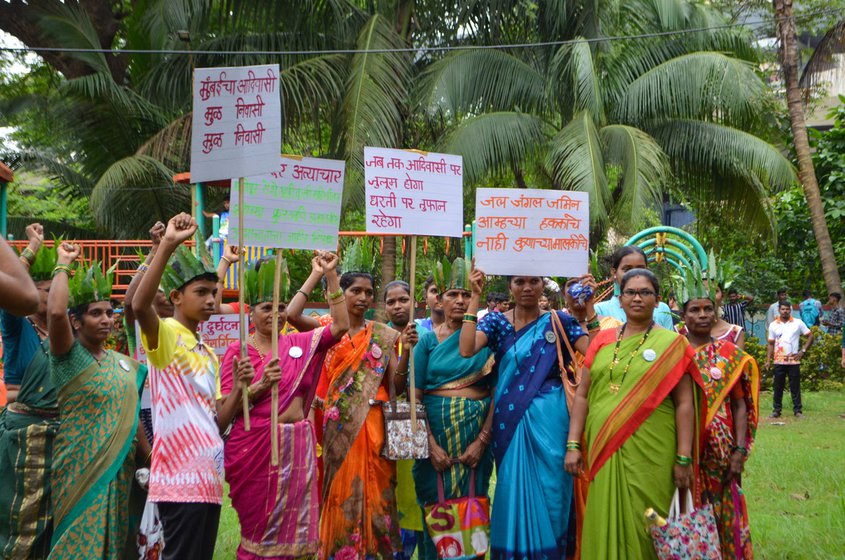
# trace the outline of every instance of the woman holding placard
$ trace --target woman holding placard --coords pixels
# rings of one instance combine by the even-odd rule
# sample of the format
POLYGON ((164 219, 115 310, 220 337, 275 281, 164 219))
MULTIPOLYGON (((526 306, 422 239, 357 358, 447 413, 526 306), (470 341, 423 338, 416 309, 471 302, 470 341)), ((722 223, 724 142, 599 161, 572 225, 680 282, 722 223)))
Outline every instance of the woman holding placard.
MULTIPOLYGON (((347 560, 369 557, 391 558, 402 550, 395 493, 396 481, 396 464, 380 455, 385 441, 384 418, 380 403, 389 399, 388 384, 393 383, 397 394, 404 392, 408 370, 408 352, 398 361, 395 350, 400 333, 381 323, 367 320, 363 317, 373 304, 374 282, 369 270, 373 269, 372 255, 359 239, 345 250, 339 291, 327 290, 327 300, 332 304, 345 301, 350 323, 349 331, 327 355, 318 388, 318 397, 323 397, 323 467, 322 512, 320 525, 321 557, 347 560)), ((318 320, 302 316, 304 298, 294 298, 288 310, 288 319, 307 328, 319 326, 318 320)), ((416 343, 416 330, 410 323, 401 336, 403 346, 416 343)), ((302 289, 308 291, 315 286, 309 284, 302 289)))
MULTIPOLYGON (((272 359, 273 295, 276 262, 272 258, 258 262, 256 268, 245 273, 245 300, 250 306, 250 321, 256 330, 249 338, 248 357, 255 371, 253 381, 247 392, 251 406, 250 413, 251 429, 246 432, 240 416, 235 420, 225 447, 225 473, 233 506, 238 513, 242 537, 237 553, 238 560, 264 558, 292 558, 316 555, 319 548, 319 504, 317 484, 317 458, 314 428, 308 416, 314 396, 321 366, 327 351, 341 339, 348 329, 348 314, 342 300, 333 300, 330 310, 333 321, 329 327, 279 336, 278 359, 272 359), (271 390, 274 383, 278 383, 278 426, 272 426, 271 390), (271 441, 274 431, 279 442, 279 466, 271 467, 271 441)), ((337 255, 322 252, 312 260, 311 282, 315 283, 325 276, 329 290, 336 291, 340 286, 336 271, 337 255)), ((240 343, 230 345, 221 363, 221 393, 228 394, 233 386, 233 371, 237 370, 240 353, 240 343)), ((280 297, 286 298, 289 282, 286 262, 282 260, 280 297)), ((286 322, 286 305, 281 301, 278 310, 278 326, 286 322)))
POLYGON ((495 354, 498 382, 495 389, 492 446, 498 474, 491 520, 491 551, 493 559, 528 558, 564 559, 575 536, 569 532, 573 485, 572 478, 564 472, 565 436, 569 428, 569 415, 560 367, 566 367, 571 358, 565 343, 585 354, 590 340, 573 316, 557 311, 542 311, 538 304, 544 288, 543 278, 538 276, 515 276, 509 278, 509 288, 515 304, 507 313, 490 312, 477 322, 476 316, 485 282, 484 271, 473 269, 470 281, 472 293, 460 333, 460 355, 470 358, 488 347, 495 354))
MULTIPOLYGON (((445 321, 432 331, 424 333, 414 350, 415 368, 415 381, 418 398, 425 405, 429 422, 429 458, 415 461, 414 472, 418 502, 421 507, 438 502, 438 475, 443 478, 444 496, 446 500, 468 496, 471 473, 475 470, 475 494, 480 497, 487 497, 493 466, 493 457, 489 446, 492 441, 492 425, 491 390, 496 384, 490 350, 485 348, 471 358, 463 358, 459 351, 460 329, 470 300, 468 263, 459 257, 451 265, 438 263, 434 275, 434 283, 438 291, 438 300, 444 313, 445 321)), ((419 549, 419 559, 424 560, 436 560, 439 554, 427 530, 419 549)))

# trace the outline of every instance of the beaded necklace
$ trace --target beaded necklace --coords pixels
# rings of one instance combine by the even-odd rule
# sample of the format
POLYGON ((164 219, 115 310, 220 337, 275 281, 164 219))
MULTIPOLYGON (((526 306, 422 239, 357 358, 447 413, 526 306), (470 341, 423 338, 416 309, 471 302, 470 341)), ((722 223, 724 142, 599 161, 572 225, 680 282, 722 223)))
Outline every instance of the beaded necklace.
POLYGON ((619 361, 618 356, 619 349, 628 323, 623 324, 621 329, 617 337, 610 369, 609 374, 609 391, 614 394, 618 393, 625 378, 634 357, 638 354, 640 349, 646 341, 654 325, 654 321, 652 321, 637 345, 630 355, 619 383, 613 383, 613 372, 616 366, 619 361))
POLYGON ((254 334, 250 334, 249 339, 250 343, 255 349, 259 356, 261 362, 262 361, 264 360, 266 354, 261 352, 261 351, 256 340, 255 334, 253 333, 254 334))

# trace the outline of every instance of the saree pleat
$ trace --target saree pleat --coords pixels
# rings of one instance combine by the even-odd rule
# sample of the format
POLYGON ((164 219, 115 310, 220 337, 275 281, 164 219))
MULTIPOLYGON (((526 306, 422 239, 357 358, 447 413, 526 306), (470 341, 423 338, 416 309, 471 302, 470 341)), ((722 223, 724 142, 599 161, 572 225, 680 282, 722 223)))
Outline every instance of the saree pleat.
POLYGON ((351 560, 364 557, 392 558, 401 548, 395 490, 396 486, 396 464, 380 456, 385 440, 384 419, 380 403, 370 406, 370 399, 387 400, 386 372, 398 332, 378 323, 369 323, 351 339, 347 335, 329 352, 323 372, 329 385, 323 416, 325 420, 323 447, 324 472, 322 510, 320 528, 322 559, 351 560))
POLYGON ((61 427, 55 440, 52 488, 55 510, 52 549, 49 558, 119 559, 123 557, 129 529, 129 497, 135 466, 133 450, 140 402, 139 397, 147 369, 125 356, 109 351, 101 363, 97 361, 76 341, 67 355, 52 358, 52 376, 58 390, 61 427))
POLYGON ((0 558, 27 558, 33 560, 45 559, 49 555, 52 530, 51 477, 54 439, 59 427, 58 412, 55 393, 50 375, 49 346, 45 340, 26 368, 17 400, 0 413, 0 480, 5 481, 0 486, 0 558))
MULTIPOLYGON (((291 424, 279 424, 275 426, 279 447, 279 465, 274 467, 271 463, 272 413, 272 397, 269 392, 254 402, 251 411, 251 430, 246 432, 241 416, 235 421, 225 446, 224 461, 226 479, 230 486, 230 498, 240 520, 241 540, 237 552, 237 560, 296 558, 316 555, 319 547, 319 505, 316 466, 316 439, 312 423, 307 419, 291 424)), ((325 350, 318 342, 327 336, 323 328, 309 332, 286 335, 279 337, 279 352, 282 377, 279 383, 279 415, 287 410, 303 385, 312 386, 313 377, 318 373, 325 350), (302 360, 288 359, 290 348, 295 346, 303 350, 302 360)), ((228 392, 232 387, 234 359, 240 354, 240 344, 232 344, 221 361, 221 391, 228 392)), ((248 356, 256 370, 255 380, 260 380, 272 355, 261 356, 253 346, 248 347, 248 356)), ((312 396, 306 395, 301 404, 309 411, 312 396)))
MULTIPOLYGON (((444 397, 430 394, 423 397, 431 431, 438 445, 444 449, 450 457, 459 457, 477 437, 482 428, 490 407, 490 398, 475 400, 458 397, 444 397)), ((429 460, 419 460, 414 463, 413 473, 416 484, 417 503, 420 508, 438 501, 437 484, 437 474, 429 460)), ((456 464, 443 472, 444 494, 447 500, 469 495, 469 485, 471 469, 462 464, 456 464)), ((475 492, 477 496, 487 496, 493 468, 493 457, 488 448, 476 468, 476 485, 475 492)), ((420 545, 418 555, 420 559, 435 560, 439 557, 426 528, 425 535, 420 545)))
POLYGON ((564 469, 565 441, 569 426, 569 413, 559 367, 555 339, 561 335, 567 336, 572 344, 585 334, 571 316, 557 312, 566 333, 554 333, 549 313, 545 314, 516 332, 501 313, 488 313, 477 328, 486 333, 491 349, 495 350, 498 381, 494 397, 493 446, 498 475, 491 517, 491 558, 498 560, 524 559, 549 560, 564 558, 575 545, 574 534, 569 531, 572 506, 573 481, 564 469))
MULTIPOLYGON (((693 353, 685 338, 665 329, 655 329, 643 348, 654 350, 657 359, 646 361, 641 351, 634 358, 624 380, 619 382, 624 365, 615 369, 614 381, 621 383, 621 390, 615 393, 609 390, 609 376, 616 331, 602 331, 593 342, 585 362, 590 368, 591 381, 588 397, 589 410, 585 426, 586 453, 591 480, 589 484, 581 543, 581 556, 586 559, 633 560, 657 558, 651 538, 644 526, 643 515, 649 506, 665 518, 675 489, 673 477, 676 449, 675 407, 670 393, 684 373, 691 375, 698 387, 702 382, 692 359, 693 353)), ((636 336, 621 340, 618 356, 629 356, 641 340, 636 336)), ((698 445, 694 444, 693 463, 698 460, 698 445)), ((697 410, 702 413, 701 396, 698 392, 697 410)), ((696 423, 699 428, 701 423, 697 414, 696 423)))
POLYGON ((754 359, 730 342, 718 340, 714 343, 715 355, 711 358, 708 354, 708 346, 701 347, 696 353, 696 362, 702 374, 707 398, 707 421, 701 466, 702 498, 704 502, 712 504, 719 531, 723 558, 752 559, 753 555, 750 526, 744 493, 738 480, 728 480, 731 456, 735 445, 734 420, 728 403, 735 387, 740 388, 746 404, 748 420, 744 446, 750 450, 753 446, 759 414, 759 372, 754 359), (718 376, 713 376, 711 370, 715 366, 723 372, 718 376))
POLYGON ((564 441, 569 422, 562 385, 554 384, 545 387, 534 399, 514 433, 506 453, 497 466, 498 475, 491 517, 491 534, 492 558, 509 560, 515 557, 524 559, 563 558, 566 552, 572 493, 572 480, 563 470, 565 450, 564 441))

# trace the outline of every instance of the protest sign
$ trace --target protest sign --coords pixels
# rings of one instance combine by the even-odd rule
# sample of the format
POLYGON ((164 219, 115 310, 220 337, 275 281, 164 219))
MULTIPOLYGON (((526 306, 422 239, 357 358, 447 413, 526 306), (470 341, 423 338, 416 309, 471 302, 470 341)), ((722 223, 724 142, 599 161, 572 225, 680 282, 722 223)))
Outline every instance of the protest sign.
POLYGON ((281 151, 281 112, 279 66, 275 64, 245 67, 213 68, 198 68, 194 71, 191 158, 191 179, 193 183, 259 175, 278 169, 278 156, 281 151))
POLYGON ((366 231, 372 233, 391 233, 407 235, 436 235, 458 237, 463 233, 463 204, 462 157, 453 155, 429 153, 407 150, 365 147, 364 153, 366 198, 366 231))
POLYGON ((479 188, 476 193, 476 219, 475 252, 476 266, 487 274, 579 277, 588 272, 589 248, 589 198, 587 193, 570 191, 518 189, 479 188))
MULTIPOLYGON (((222 359, 229 345, 239 341, 239 318, 237 314, 214 314, 207 321, 200 323, 198 329, 202 342, 211 348, 218 359, 222 359)), ((136 347, 136 359, 147 365, 147 355, 141 343, 141 330, 139 324, 136 320, 135 330, 138 343, 136 347)), ((246 329, 250 328, 247 322, 246 329)))
MULTIPOLYGON (((269 174, 246 178, 244 182, 244 245, 255 247, 328 250, 334 252, 337 248, 345 165, 343 161, 323 159, 282 156, 276 170, 269 174)), ((231 211, 238 214, 239 182, 233 180, 230 204, 231 211)), ((231 224, 230 237, 239 238, 238 224, 231 224)))

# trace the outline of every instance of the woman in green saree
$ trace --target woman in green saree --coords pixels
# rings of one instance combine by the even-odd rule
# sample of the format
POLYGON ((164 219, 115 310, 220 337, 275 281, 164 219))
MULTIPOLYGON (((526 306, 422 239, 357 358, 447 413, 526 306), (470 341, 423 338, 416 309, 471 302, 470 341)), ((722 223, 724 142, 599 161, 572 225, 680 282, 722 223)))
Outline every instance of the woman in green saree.
POLYGON ((52 489, 54 512, 54 529, 49 559, 81 558, 92 559, 123 559, 129 529, 129 495, 135 470, 134 441, 138 423, 140 393, 146 374, 146 368, 128 357, 106 349, 102 346, 112 330, 113 310, 110 302, 112 278, 110 272, 104 276, 95 261, 89 270, 79 269, 71 279, 71 265, 80 254, 78 246, 62 242, 48 300, 48 325, 50 333, 51 373, 57 391, 61 423, 54 445, 52 489))
POLYGON ((697 502, 694 468, 698 463, 700 416, 703 412, 700 374, 694 363, 694 352, 684 337, 655 325, 653 316, 659 297, 659 287, 656 277, 647 270, 635 269, 626 273, 621 283, 621 303, 628 321, 618 328, 601 331, 592 342, 587 353, 581 383, 576 393, 567 445, 565 468, 571 475, 580 475, 586 462, 589 482, 582 536, 582 557, 613 560, 657 558, 651 538, 644 528, 643 514, 650 506, 665 518, 675 489, 692 489, 697 502), (587 447, 582 455, 582 435, 587 447))

